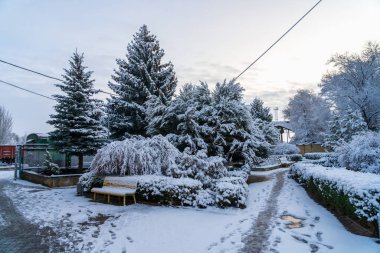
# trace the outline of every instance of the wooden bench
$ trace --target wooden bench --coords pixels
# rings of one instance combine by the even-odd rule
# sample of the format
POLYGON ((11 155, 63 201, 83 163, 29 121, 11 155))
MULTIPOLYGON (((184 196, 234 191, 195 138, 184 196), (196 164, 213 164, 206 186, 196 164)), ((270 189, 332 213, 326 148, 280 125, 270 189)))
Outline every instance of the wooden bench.
POLYGON ((126 196, 132 196, 135 204, 136 204, 136 199, 135 194, 137 186, 137 181, 136 179, 132 179, 128 177, 105 177, 103 184, 103 187, 99 188, 92 188, 91 191, 94 195, 94 200, 96 200, 96 194, 101 194, 105 196, 108 196, 108 205, 110 202, 110 196, 114 196, 123 197, 123 205, 125 205, 126 200, 126 196))

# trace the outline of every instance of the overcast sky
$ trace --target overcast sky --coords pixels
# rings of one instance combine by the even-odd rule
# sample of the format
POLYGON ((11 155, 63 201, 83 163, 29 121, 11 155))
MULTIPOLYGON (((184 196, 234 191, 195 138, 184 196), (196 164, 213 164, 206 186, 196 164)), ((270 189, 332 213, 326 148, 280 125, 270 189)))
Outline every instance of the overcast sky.
MULTIPOLYGON (((68 67, 68 59, 76 48, 85 54, 85 63, 94 73, 97 88, 108 90, 107 84, 116 65, 115 58, 124 57, 127 45, 142 24, 146 24, 152 33, 156 34, 165 53, 165 60, 173 62, 180 86, 189 82, 196 83, 200 80, 207 81, 212 88, 217 81, 232 78, 237 75, 309 9, 317 0, 254 0, 218 1, 214 0, 170 1, 153 0, 137 1, 63 0, 59 1, 41 0, 0 0, 0 59, 24 66, 54 76, 60 77, 63 68, 68 67)), ((327 69, 327 61, 334 53, 360 52, 367 41, 380 41, 380 0, 323 0, 321 4, 286 37, 251 69, 238 80, 245 89, 245 101, 248 102, 256 96, 262 98, 268 106, 284 109, 288 99, 299 89, 308 87, 318 92, 318 83, 327 69)), ((0 83, 0 105, 4 106, 14 117, 14 132, 21 134, 35 132, 47 132, 52 129, 46 122, 53 111, 54 102, 4 85, 0 83)), ((0 79, 48 95, 59 92, 51 80, 0 63, 0 79)))

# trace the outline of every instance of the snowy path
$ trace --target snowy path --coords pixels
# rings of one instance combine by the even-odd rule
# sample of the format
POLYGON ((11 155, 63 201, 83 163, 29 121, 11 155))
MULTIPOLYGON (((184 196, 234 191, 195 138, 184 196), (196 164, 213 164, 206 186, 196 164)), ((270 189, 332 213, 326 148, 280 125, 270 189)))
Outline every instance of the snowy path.
MULTIPOLYGON (((54 243, 54 232, 49 228, 41 229, 36 225, 27 220, 17 209, 10 198, 4 194, 4 188, 9 186, 11 180, 7 179, 0 179, 0 252, 5 253, 42 252, 55 251, 59 250, 58 245, 54 243), (50 241, 46 241, 46 239, 51 239, 50 241)), ((10 179, 14 172, 9 172, 10 179)))
POLYGON ((265 207, 258 215, 254 222, 252 227, 246 236, 243 240, 245 245, 241 252, 259 252, 264 249, 268 242, 271 232, 272 219, 276 216, 277 212, 277 207, 278 197, 282 190, 284 183, 284 178, 285 170, 276 174, 276 182, 272 189, 268 200, 266 203, 265 207))
MULTIPOLYGON (((292 180, 287 178, 286 170, 281 169, 274 172, 260 173, 273 176, 272 180, 251 184, 247 207, 243 209, 230 208, 226 209, 211 208, 203 209, 180 207, 149 206, 140 204, 125 206, 108 205, 75 195, 75 188, 50 189, 43 187, 36 189, 31 188, 32 184, 21 180, 14 183, 9 178, 2 190, 13 200, 13 206, 9 204, 9 209, 17 210, 29 221, 41 228, 52 228, 57 235, 49 237, 51 242, 58 243, 68 252, 128 252, 185 253, 254 252, 279 252, 284 253, 299 252, 338 253, 355 252, 380 253, 380 248, 374 239, 357 236, 347 232, 334 216, 309 198, 303 189, 292 180), (280 219, 282 214, 287 214, 302 218, 302 227, 291 229, 287 228, 289 222, 280 219)), ((6 179, 5 172, 0 172, 0 178, 6 179)))

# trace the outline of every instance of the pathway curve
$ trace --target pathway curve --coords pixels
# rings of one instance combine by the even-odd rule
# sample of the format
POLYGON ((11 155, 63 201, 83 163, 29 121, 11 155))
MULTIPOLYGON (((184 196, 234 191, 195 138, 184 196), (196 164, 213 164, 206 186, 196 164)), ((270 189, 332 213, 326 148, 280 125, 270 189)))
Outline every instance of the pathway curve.
POLYGON ((40 228, 27 220, 17 209, 9 198, 4 192, 6 187, 16 187, 8 180, 0 180, 0 249, 0 253, 6 253, 47 252, 59 252, 61 249, 58 243, 54 240, 56 236, 52 229, 48 227, 40 228))
POLYGON ((278 198, 284 185, 284 178, 287 172, 288 171, 283 171, 275 174, 276 182, 272 189, 269 197, 265 207, 258 215, 253 224, 251 228, 247 233, 243 241, 245 245, 240 252, 245 253, 258 253, 262 251, 267 247, 269 243, 268 241, 272 231, 273 219, 277 214, 277 206, 278 198))

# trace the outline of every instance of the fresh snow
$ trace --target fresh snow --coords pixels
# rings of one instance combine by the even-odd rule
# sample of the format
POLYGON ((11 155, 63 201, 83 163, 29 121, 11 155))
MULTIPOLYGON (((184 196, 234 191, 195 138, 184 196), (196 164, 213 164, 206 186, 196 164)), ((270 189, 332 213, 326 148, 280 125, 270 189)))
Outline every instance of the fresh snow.
MULTIPOLYGON (((36 186, 32 188, 16 183, 6 188, 6 192, 12 199, 27 219, 41 226, 50 226, 54 228, 60 237, 60 241, 68 243, 66 251, 117 252, 163 252, 167 253, 188 252, 238 252, 244 245, 242 240, 247 234, 260 211, 264 210, 267 201, 275 183, 275 179, 264 182, 256 183, 249 185, 249 193, 246 209, 230 208, 222 209, 211 207, 204 209, 189 207, 176 207, 154 206, 140 204, 124 206, 117 206, 94 202, 90 199, 77 196, 75 187, 52 189, 36 186), (108 218, 103 223, 99 217, 108 218)), ((291 179, 285 178, 285 185, 281 192, 278 203, 278 214, 272 219, 273 227, 267 250, 273 249, 283 253, 292 252, 310 252, 310 244, 316 244, 319 248, 319 252, 360 252, 373 253, 378 252, 379 247, 373 239, 354 235, 344 229, 337 219, 330 213, 310 199, 302 188, 291 179), (305 219, 303 228, 289 230, 285 228, 286 222, 280 219, 280 214, 289 214, 305 219), (307 243, 300 242, 292 236, 307 240, 307 243)), ((0 172, 0 178, 12 180, 13 172, 0 172)), ((278 171, 262 173, 275 175, 278 171)), ((287 171, 281 168, 280 172, 287 171)))

